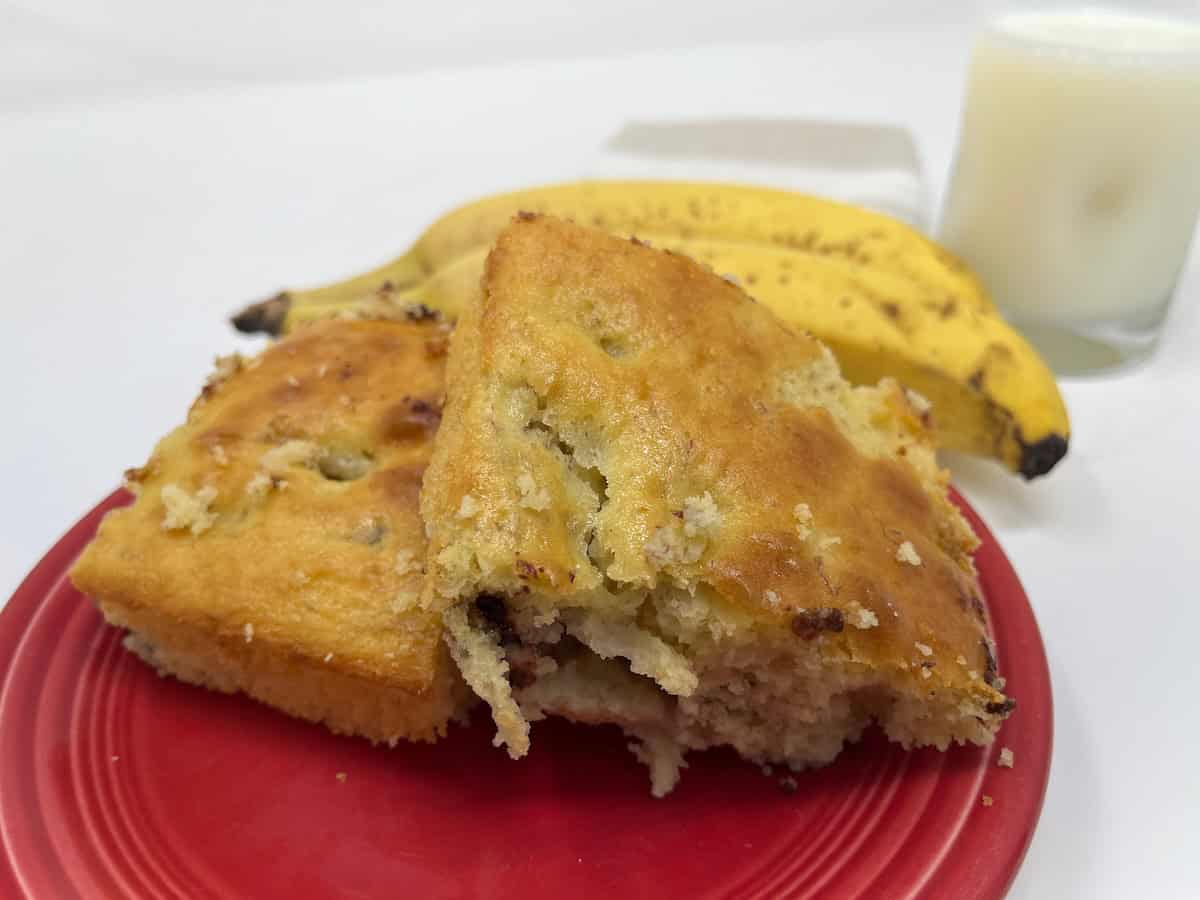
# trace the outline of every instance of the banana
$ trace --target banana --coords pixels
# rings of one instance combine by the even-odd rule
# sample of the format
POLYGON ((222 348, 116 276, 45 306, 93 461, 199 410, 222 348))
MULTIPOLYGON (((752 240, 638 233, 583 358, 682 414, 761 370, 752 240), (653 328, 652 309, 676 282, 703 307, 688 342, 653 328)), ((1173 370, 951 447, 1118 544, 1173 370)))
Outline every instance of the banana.
POLYGON ((995 458, 1028 479, 1047 473, 1067 451, 1070 421, 1052 374, 1028 343, 999 316, 974 276, 936 244, 888 218, 816 198, 765 189, 712 185, 584 182, 488 198, 448 214, 430 227, 404 256, 364 276, 316 290, 286 293, 249 308, 233 320, 241 330, 280 333, 329 315, 386 315, 419 302, 453 319, 475 296, 491 240, 518 209, 565 215, 690 256, 733 279, 788 324, 809 331, 832 348, 850 382, 871 385, 886 375, 894 377, 933 403, 935 427, 944 447, 995 458))
MULTIPOLYGON (((654 240, 656 236, 725 240, 790 248, 803 253, 837 257, 867 265, 883 265, 944 290, 944 301, 987 310, 992 306, 976 277, 948 251, 903 224, 883 215, 810 195, 758 187, 703 183, 634 181, 583 181, 528 189, 484 198, 457 208, 435 221, 402 256, 365 274, 324 287, 286 291, 268 300, 250 306, 233 318, 235 326, 246 332, 287 333, 293 310, 366 300, 380 290, 405 290, 462 258, 487 248, 507 222, 519 211, 547 213, 620 234, 654 240)), ((318 314, 304 312, 296 316, 307 319, 318 314)))

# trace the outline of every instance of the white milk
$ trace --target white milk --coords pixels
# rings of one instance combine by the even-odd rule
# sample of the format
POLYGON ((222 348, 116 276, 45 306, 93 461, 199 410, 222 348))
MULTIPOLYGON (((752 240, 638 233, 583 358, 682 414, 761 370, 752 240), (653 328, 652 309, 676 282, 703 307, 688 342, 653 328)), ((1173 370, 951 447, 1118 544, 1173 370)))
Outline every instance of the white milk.
POLYGON ((977 44, 971 65, 956 168, 943 215, 941 239, 976 269, 1005 313, 1017 321, 1065 326, 1125 322, 1134 330, 1157 327, 1186 254, 1200 205, 1200 26, 1098 11, 1011 15, 996 22, 977 44))

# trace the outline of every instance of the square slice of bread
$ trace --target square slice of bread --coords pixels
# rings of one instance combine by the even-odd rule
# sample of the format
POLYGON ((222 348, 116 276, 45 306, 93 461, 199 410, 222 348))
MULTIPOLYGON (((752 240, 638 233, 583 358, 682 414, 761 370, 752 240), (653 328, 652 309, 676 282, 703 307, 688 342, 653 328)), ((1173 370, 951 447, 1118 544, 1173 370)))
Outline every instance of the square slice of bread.
POLYGON ((686 750, 729 744, 750 760, 802 768, 829 762, 873 720, 904 746, 988 742, 1013 705, 998 678, 971 556, 977 540, 950 500, 923 415, 895 382, 864 389, 847 385, 829 351, 806 334, 795 333, 736 287, 685 257, 546 217, 525 215, 502 233, 487 262, 480 303, 465 313, 452 339, 445 415, 421 495, 430 545, 423 603, 443 616, 447 641, 468 683, 492 708, 498 736, 515 758, 529 749, 529 723, 546 715, 620 724, 636 741, 636 753, 651 765, 655 794, 671 789, 686 750))
POLYGON ((182 425, 161 441, 144 467, 126 473, 134 504, 109 514, 70 575, 76 587, 95 600, 108 622, 131 631, 126 645, 163 673, 223 692, 240 691, 295 716, 379 742, 436 739, 470 699, 442 640, 439 617, 418 607, 426 543, 418 511, 418 492, 440 416, 446 333, 440 324, 402 321, 329 321, 310 326, 252 359, 223 358, 182 425))

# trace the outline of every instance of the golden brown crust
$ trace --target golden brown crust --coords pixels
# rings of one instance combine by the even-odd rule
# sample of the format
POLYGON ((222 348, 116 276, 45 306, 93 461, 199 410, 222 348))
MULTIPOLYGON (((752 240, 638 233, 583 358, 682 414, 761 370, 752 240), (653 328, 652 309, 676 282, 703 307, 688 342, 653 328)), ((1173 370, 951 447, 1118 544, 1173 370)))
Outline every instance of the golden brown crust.
POLYGON ((800 641, 822 634, 829 652, 878 670, 913 697, 940 688, 997 710, 1006 698, 984 680, 990 670, 971 554, 977 540, 946 496, 946 478, 936 465, 921 405, 893 383, 853 390, 841 379, 829 353, 809 336, 792 332, 742 291, 684 257, 544 217, 522 216, 503 233, 487 262, 482 303, 464 315, 453 338, 448 385, 450 401, 423 492, 422 511, 432 538, 425 601, 439 608, 487 590, 522 600, 524 587, 561 605, 596 606, 610 601, 604 585, 643 589, 666 582, 701 591, 754 627, 791 629, 800 641))
POLYGON ((427 352, 426 343, 444 332, 434 323, 330 321, 307 328, 249 361, 227 357, 189 412, 187 423, 162 440, 146 465, 129 473, 137 502, 108 516, 71 575, 79 589, 98 600, 108 619, 137 632, 155 648, 155 662, 183 677, 227 690, 239 689, 290 712, 377 740, 432 739, 462 706, 465 693, 441 639, 437 618, 417 608, 425 541, 417 507, 418 490, 440 414, 444 360, 427 352))

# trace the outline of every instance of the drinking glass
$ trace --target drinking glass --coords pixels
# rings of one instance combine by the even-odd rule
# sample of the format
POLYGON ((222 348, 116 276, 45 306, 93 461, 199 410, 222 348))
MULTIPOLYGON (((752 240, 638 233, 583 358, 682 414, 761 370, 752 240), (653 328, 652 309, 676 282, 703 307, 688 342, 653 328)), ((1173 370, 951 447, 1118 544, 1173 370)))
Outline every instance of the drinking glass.
POLYGON ((1082 10, 1010 14, 993 21, 976 41, 971 62, 956 159, 938 237, 978 272, 1003 313, 1035 343, 1059 372, 1102 369, 1147 357, 1158 337, 1193 235, 1200 202, 1200 27, 1185 22, 1112 11, 1082 10))

